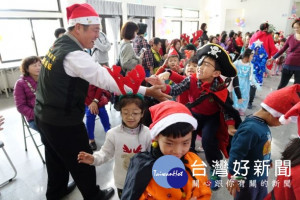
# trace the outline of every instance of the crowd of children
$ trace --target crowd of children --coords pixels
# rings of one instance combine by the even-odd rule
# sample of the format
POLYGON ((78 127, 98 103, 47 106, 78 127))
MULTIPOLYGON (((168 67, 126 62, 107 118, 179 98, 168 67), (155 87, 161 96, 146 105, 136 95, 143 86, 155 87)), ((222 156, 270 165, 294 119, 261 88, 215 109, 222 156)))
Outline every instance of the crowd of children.
MULTIPOLYGON (((169 46, 167 41, 155 38, 147 44, 143 37, 146 27, 141 24, 137 25, 132 22, 133 30, 122 28, 122 33, 131 32, 130 36, 136 36, 136 42, 144 43, 147 52, 145 60, 143 54, 136 45, 134 51, 130 46, 130 38, 122 38, 131 50, 132 55, 137 58, 134 52, 139 51, 139 62, 144 64, 145 73, 138 73, 132 66, 126 70, 126 77, 113 77, 122 94, 119 98, 118 105, 122 120, 121 124, 115 127, 111 127, 105 106, 109 101, 111 93, 93 85, 85 86, 89 90, 85 100, 86 122, 86 128, 91 149, 85 148, 78 152, 77 159, 82 168, 100 165, 114 158, 114 181, 120 199, 128 200, 145 199, 177 199, 184 200, 211 199, 212 193, 220 188, 220 181, 223 175, 216 173, 221 161, 228 158, 228 177, 227 188, 235 199, 276 199, 280 198, 296 199, 299 195, 299 180, 295 175, 299 170, 299 138, 294 139, 283 153, 282 159, 291 160, 292 174, 293 178, 277 177, 281 180, 292 179, 293 189, 276 188, 268 195, 267 187, 260 183, 258 187, 250 187, 250 180, 261 182, 267 181, 268 167, 272 166, 271 151, 272 136, 269 127, 278 126, 291 120, 291 116, 298 116, 300 112, 300 85, 296 84, 270 93, 261 104, 261 108, 242 122, 241 117, 252 102, 254 97, 251 92, 252 86, 262 87, 262 71, 266 68, 258 70, 262 62, 256 59, 264 56, 273 59, 277 59, 273 67, 273 73, 279 75, 286 55, 282 55, 287 46, 283 37, 261 50, 260 40, 273 40, 268 30, 268 23, 264 23, 260 26, 260 30, 252 36, 248 33, 243 41, 241 32, 237 33, 230 31, 228 38, 226 31, 218 36, 207 37, 207 24, 202 24, 201 30, 194 32, 191 40, 187 34, 182 34, 180 39, 174 39, 169 46), (176 157, 182 162, 187 183, 180 187, 162 187, 153 177, 153 165, 160 159, 167 155, 176 157), (162 102, 152 101, 151 105, 145 101, 145 97, 138 92, 138 86, 134 83, 140 84, 144 78, 147 82, 174 99, 162 102), (94 138, 95 120, 97 114, 100 118, 107 136, 105 142, 99 151, 91 152, 98 149, 94 138), (201 141, 208 166, 206 166, 197 154, 196 141, 197 136, 201 136, 201 141), (256 160, 263 161, 267 168, 259 177, 255 175, 256 160), (236 162, 249 161, 248 169, 236 170, 236 162), (194 170, 195 163, 202 163, 198 169, 203 171, 208 170, 208 174, 195 175, 194 170), (134 85, 129 93, 122 90, 120 84, 124 87, 126 80, 128 85, 134 85), (228 88, 232 80, 234 91, 230 94, 228 88), (276 44, 279 51, 276 55, 276 50, 272 48, 276 44), (138 27, 143 28, 137 37, 138 27), (147 121, 142 120, 149 114, 147 121), (150 77, 145 78, 145 74, 150 77)), ((47 125, 38 120, 42 132, 47 132, 47 125)), ((300 25, 298 18, 292 27, 300 25)), ((120 64, 124 65, 124 58, 120 57, 120 64)), ((83 52, 82 56, 89 60, 88 56, 83 52)), ((61 40, 68 39, 66 34, 61 40)), ((110 75, 117 72, 109 71, 110 75)), ((44 136, 44 141, 49 140, 44 136)), ((103 196, 102 192, 96 191, 103 196)))
POLYGON ((78 156, 79 162, 94 165, 99 165, 114 157, 115 158, 114 177, 120 199, 211 199, 211 192, 219 189, 221 176, 215 172, 218 165, 217 161, 221 161, 223 157, 228 158, 228 189, 235 199, 264 199, 268 193, 267 188, 262 184, 255 188, 249 186, 249 180, 255 180, 260 183, 267 180, 268 169, 258 177, 254 175, 255 160, 265 161, 266 165, 271 166, 271 134, 269 126, 280 126, 279 117, 300 101, 298 94, 300 90, 299 85, 290 86, 272 93, 261 103, 262 108, 242 122, 240 115, 243 115, 249 103, 250 83, 255 83, 252 62, 253 51, 247 47, 240 58, 233 63, 231 58, 225 50, 217 44, 209 43, 200 48, 196 55, 186 61, 186 67, 181 68, 178 53, 170 53, 162 66, 156 71, 156 75, 145 79, 150 84, 163 86, 162 91, 176 98, 172 101, 167 101, 154 105, 149 108, 151 116, 150 133, 146 126, 139 124, 145 108, 135 105, 137 111, 140 115, 133 127, 126 123, 123 109, 127 109, 123 102, 125 98, 129 104, 137 100, 143 101, 139 94, 131 94, 122 96, 120 101, 121 107, 122 124, 108 131, 105 142, 100 151, 92 155, 81 151, 78 156), (188 175, 188 182, 183 188, 164 188, 153 179, 152 168, 156 160, 165 155, 172 155, 181 159, 188 175), (195 152, 195 141, 197 135, 201 135, 203 147, 209 171, 208 179, 206 175, 198 177, 192 174, 192 164, 196 162, 202 162, 195 152), (234 91, 231 99, 227 88, 230 78, 238 78, 239 82, 238 86, 241 93, 242 99, 238 98, 234 91), (248 160, 250 164, 247 176, 242 172, 236 172, 233 163, 248 160), (122 135, 127 130, 132 132, 138 128, 136 136, 125 139, 122 135), (132 146, 142 145, 139 151, 124 144, 129 142, 136 144, 132 146), (272 99, 280 99, 286 107, 282 108, 272 99), (122 156, 125 150, 132 150, 130 156, 122 156), (196 180, 201 185, 196 187, 192 184, 196 180), (145 140, 140 139, 145 132, 148 137, 144 135, 145 140), (244 186, 240 187, 240 181, 244 181, 244 186), (221 73, 226 79, 220 78, 221 73))

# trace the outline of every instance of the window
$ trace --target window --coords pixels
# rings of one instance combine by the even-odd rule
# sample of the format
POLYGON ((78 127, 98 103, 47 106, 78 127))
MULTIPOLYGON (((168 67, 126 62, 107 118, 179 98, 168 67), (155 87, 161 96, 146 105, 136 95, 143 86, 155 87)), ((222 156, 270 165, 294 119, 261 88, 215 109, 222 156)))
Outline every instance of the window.
POLYGON ((182 11, 181 9, 167 8, 163 8, 163 15, 166 17, 182 17, 182 11))
POLYGON ((136 24, 141 23, 147 24, 147 34, 146 38, 148 42, 152 37, 153 39, 154 31, 155 23, 154 25, 155 18, 153 17, 146 17, 128 16, 128 20, 135 22, 136 24))
POLYGON ((2 62, 7 62, 20 60, 25 57, 35 55, 40 56, 44 56, 47 52, 49 48, 55 40, 54 33, 55 29, 61 26, 59 19, 22 19, 0 19, 0 27, 7 27, 0 30, 0 38, 1 36, 0 45, 0 50, 2 62))
POLYGON ((184 21, 182 27, 182 32, 185 33, 189 33, 187 34, 193 33, 198 30, 199 30, 199 22, 197 21, 184 21))
POLYGON ((60 0, 9 0, 7 1, 3 1, 1 4, 1 9, 6 10, 10 9, 11 10, 27 10, 46 11, 59 11, 59 7, 58 2, 60 0))
POLYGON ((189 10, 184 10, 186 9, 182 10, 182 13, 183 17, 188 18, 199 18, 199 11, 189 10))
POLYGON ((119 53, 118 52, 118 41, 120 41, 120 37, 121 21, 121 16, 101 16, 102 20, 102 25, 105 30, 103 28, 103 32, 105 32, 106 36, 111 44, 112 45, 110 50, 108 52, 109 62, 109 66, 113 66, 118 58, 119 53))
POLYGON ((160 26, 163 31, 161 34, 169 40, 171 40, 177 38, 179 39, 182 33, 186 33, 191 36, 192 33, 198 30, 199 30, 199 11, 197 10, 192 10, 169 8, 163 8, 163 14, 165 18, 164 20, 168 19, 168 23, 166 24, 167 28, 162 27, 163 25, 160 26))
POLYGON ((178 39, 180 38, 181 32, 181 26, 182 22, 180 21, 171 21, 171 32, 167 39, 169 40, 176 39, 174 38, 178 39))
POLYGON ((0 46, 1 57, 3 62, 8 61, 17 60, 32 55, 36 55, 34 44, 32 41, 32 32, 30 22, 29 20, 0 20, 0 27, 6 27, 5 29, 1 29, 0 32, 1 37, 0 46))
POLYGON ((57 19, 49 20, 45 20, 39 19, 41 20, 32 20, 33 29, 35 40, 36 45, 37 49, 37 55, 40 56, 45 56, 48 51, 51 45, 52 45, 56 38, 55 39, 54 33, 55 29, 59 28, 60 26, 60 21, 57 19))

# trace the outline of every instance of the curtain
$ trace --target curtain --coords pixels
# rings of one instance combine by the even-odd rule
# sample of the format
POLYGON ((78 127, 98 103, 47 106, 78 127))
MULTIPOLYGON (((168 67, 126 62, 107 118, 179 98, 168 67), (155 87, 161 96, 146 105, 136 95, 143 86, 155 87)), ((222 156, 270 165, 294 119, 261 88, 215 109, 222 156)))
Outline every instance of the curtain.
POLYGON ((129 17, 130 16, 136 16, 151 17, 155 17, 155 6, 151 6, 135 4, 127 4, 127 9, 129 17))
POLYGON ((109 54, 109 60, 110 66, 114 65, 115 64, 119 54, 118 42, 120 39, 120 21, 121 23, 120 17, 116 17, 112 18, 105 18, 106 30, 109 40, 112 44, 112 46, 111 50, 109 54))
POLYGON ((105 1, 99 0, 87 0, 87 4, 88 3, 93 6, 93 7, 100 16, 101 18, 101 15, 122 15, 122 3, 120 2, 105 1))
POLYGON ((145 21, 145 22, 147 25, 147 36, 146 38, 149 43, 149 41, 152 37, 153 39, 153 18, 151 17, 152 18, 147 18, 145 21))

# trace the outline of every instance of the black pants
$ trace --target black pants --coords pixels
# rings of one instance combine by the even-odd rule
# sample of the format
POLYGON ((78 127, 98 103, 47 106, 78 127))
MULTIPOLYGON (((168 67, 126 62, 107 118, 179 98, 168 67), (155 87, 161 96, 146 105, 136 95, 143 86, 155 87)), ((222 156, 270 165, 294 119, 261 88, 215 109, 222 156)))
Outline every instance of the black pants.
POLYGON ((197 135, 201 130, 202 134, 202 144, 205 154, 206 159, 209 165, 212 166, 213 162, 211 161, 220 161, 223 157, 221 152, 218 147, 219 143, 217 137, 216 139, 216 134, 219 127, 220 121, 220 113, 218 112, 212 115, 205 115, 197 114, 193 113, 193 116, 197 119, 198 125, 197 130, 193 132, 193 134, 191 148, 195 148, 195 142, 197 135))
POLYGON ((250 88, 249 100, 249 104, 252 104, 254 100, 256 93, 256 89, 257 89, 255 85, 251 85, 250 88))
POLYGON ((294 84, 300 84, 300 70, 289 70, 285 68, 283 68, 280 82, 277 89, 280 89, 287 86, 289 81, 292 76, 293 74, 294 76, 294 84))
POLYGON ((88 139, 88 135, 85 127, 83 123, 73 126, 56 126, 48 124, 36 118, 35 120, 41 135, 42 142, 45 146, 46 165, 48 174, 48 180, 46 196, 48 200, 57 200, 61 198, 66 191, 70 172, 77 186, 85 200, 93 200, 101 197, 101 192, 99 186, 96 185, 96 174, 95 167, 85 164, 78 164, 77 157, 79 152, 84 151, 92 154, 93 153, 89 146, 88 139))

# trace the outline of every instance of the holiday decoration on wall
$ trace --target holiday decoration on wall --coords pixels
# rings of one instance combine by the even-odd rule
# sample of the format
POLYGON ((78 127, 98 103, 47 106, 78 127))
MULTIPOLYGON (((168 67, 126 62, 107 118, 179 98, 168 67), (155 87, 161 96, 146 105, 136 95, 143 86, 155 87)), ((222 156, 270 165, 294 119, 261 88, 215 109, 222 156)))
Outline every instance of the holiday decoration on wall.
POLYGON ((171 34, 171 29, 167 22, 167 19, 163 18, 159 18, 158 17, 157 22, 159 29, 160 37, 166 37, 171 34))
POLYGON ((244 28, 245 26, 245 19, 240 17, 239 17, 237 19, 236 17, 235 24, 239 27, 240 27, 244 28))

